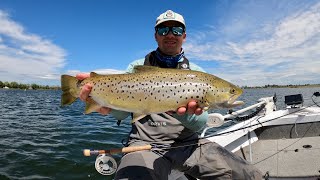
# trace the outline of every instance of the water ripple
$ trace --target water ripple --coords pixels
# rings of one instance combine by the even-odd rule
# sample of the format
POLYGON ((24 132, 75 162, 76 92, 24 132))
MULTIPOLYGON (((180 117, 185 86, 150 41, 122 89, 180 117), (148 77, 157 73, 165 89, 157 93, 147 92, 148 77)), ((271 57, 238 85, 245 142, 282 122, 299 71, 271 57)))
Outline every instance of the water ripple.
MULTIPOLYGON (((87 148, 100 149, 117 148, 122 147, 121 140, 126 138, 131 127, 129 121, 123 122, 121 126, 117 126, 115 121, 112 117, 106 116, 102 116, 96 113, 88 115, 83 114, 84 108, 84 104, 78 100, 72 105, 65 107, 60 107, 60 101, 61 91, 5 90, 0 89, 0 96, 0 179, 110 179, 113 177, 104 177, 95 171, 94 166, 95 157, 83 157, 82 150, 87 148)), ((240 99, 244 100, 248 105, 255 103, 256 100, 264 96, 271 96, 276 92, 278 96, 278 106, 284 107, 283 96, 290 92, 292 94, 303 93, 304 97, 309 98, 317 88, 304 88, 302 89, 257 89, 246 90, 240 99)), ((115 155, 118 161, 121 155, 115 155)), ((311 101, 305 101, 306 105, 311 101)))

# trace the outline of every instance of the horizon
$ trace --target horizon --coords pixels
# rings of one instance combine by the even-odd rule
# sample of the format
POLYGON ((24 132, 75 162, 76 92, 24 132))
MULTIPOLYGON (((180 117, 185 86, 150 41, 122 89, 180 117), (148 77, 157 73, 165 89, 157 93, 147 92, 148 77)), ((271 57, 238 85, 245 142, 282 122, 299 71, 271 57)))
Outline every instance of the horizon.
MULTIPOLYGON (((241 88, 262 88, 267 87, 265 88, 272 87, 282 87, 299 86, 320 86, 320 82, 319 84, 286 84, 282 85, 274 84, 269 84, 258 86, 249 86, 243 85, 245 86, 238 86, 241 88)), ((10 83, 8 84, 14 83, 18 83, 18 85, 25 85, 31 87, 32 85, 45 86, 49 86, 51 88, 61 88, 61 85, 59 84, 54 85, 42 84, 31 83, 29 84, 30 83, 24 84, 26 83, 21 83, 14 81, 8 82, 10 81, 1 81, 0 79, 0 85, 3 84, 5 88, 6 87, 8 87, 4 84, 6 83, 10 83)), ((1 85, 0 87, 1 89, 1 85)))
POLYGON ((0 4, 0 75, 3 81, 54 86, 60 85, 60 74, 67 74, 74 75, 80 72, 97 72, 102 74, 117 73, 123 73, 130 62, 142 58, 151 51, 158 47, 154 39, 154 29, 155 19, 162 13, 170 9, 184 16, 187 28, 187 39, 183 46, 187 58, 192 62, 202 67, 206 72, 217 76, 239 86, 262 86, 270 84, 287 85, 320 84, 320 0, 289 0, 253 1, 245 0, 225 1, 221 0, 213 1, 205 0, 200 3, 189 0, 183 2, 159 1, 150 2, 145 0, 135 1, 108 1, 88 0, 80 1, 72 0, 68 1, 2 0, 0 4))

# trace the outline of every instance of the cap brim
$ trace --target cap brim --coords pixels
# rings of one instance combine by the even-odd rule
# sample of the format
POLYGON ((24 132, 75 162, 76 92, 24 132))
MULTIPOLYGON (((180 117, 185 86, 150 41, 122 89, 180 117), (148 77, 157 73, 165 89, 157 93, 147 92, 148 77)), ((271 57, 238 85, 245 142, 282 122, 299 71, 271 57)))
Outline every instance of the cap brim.
POLYGON ((161 24, 168 21, 174 21, 178 22, 184 26, 185 27, 186 27, 184 23, 181 21, 170 19, 163 19, 165 20, 161 20, 156 23, 155 27, 156 27, 161 24))

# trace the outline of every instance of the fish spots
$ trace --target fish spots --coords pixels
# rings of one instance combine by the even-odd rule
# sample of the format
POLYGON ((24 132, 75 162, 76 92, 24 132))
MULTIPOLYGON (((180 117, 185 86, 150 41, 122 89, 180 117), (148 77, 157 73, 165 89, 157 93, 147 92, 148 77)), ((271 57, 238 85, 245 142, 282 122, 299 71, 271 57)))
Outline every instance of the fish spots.
MULTIPOLYGON (((198 103, 202 104, 206 103, 207 93, 212 93, 210 94, 216 97, 222 97, 219 93, 225 92, 232 93, 231 89, 219 88, 223 85, 221 81, 213 76, 199 72, 187 71, 178 71, 173 69, 157 70, 146 72, 142 71, 138 73, 117 75, 108 75, 100 79, 95 78, 96 81, 91 81, 97 86, 92 90, 96 91, 95 94, 98 94, 106 99, 112 99, 107 102, 117 102, 122 103, 120 107, 126 106, 131 103, 137 107, 142 108, 151 106, 159 108, 166 107, 165 103, 172 103, 175 105, 179 106, 192 99, 196 100, 198 103)), ((210 98, 208 101, 212 101, 210 98)))

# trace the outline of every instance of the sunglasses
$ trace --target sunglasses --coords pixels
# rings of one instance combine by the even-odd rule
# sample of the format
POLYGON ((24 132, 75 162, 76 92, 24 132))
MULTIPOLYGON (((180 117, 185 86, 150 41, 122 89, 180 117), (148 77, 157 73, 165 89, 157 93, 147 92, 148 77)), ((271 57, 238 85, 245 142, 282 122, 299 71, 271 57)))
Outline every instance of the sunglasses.
POLYGON ((158 27, 157 26, 156 31, 158 34, 158 35, 163 36, 165 36, 171 31, 173 35, 178 36, 182 36, 185 30, 183 27, 158 27))

